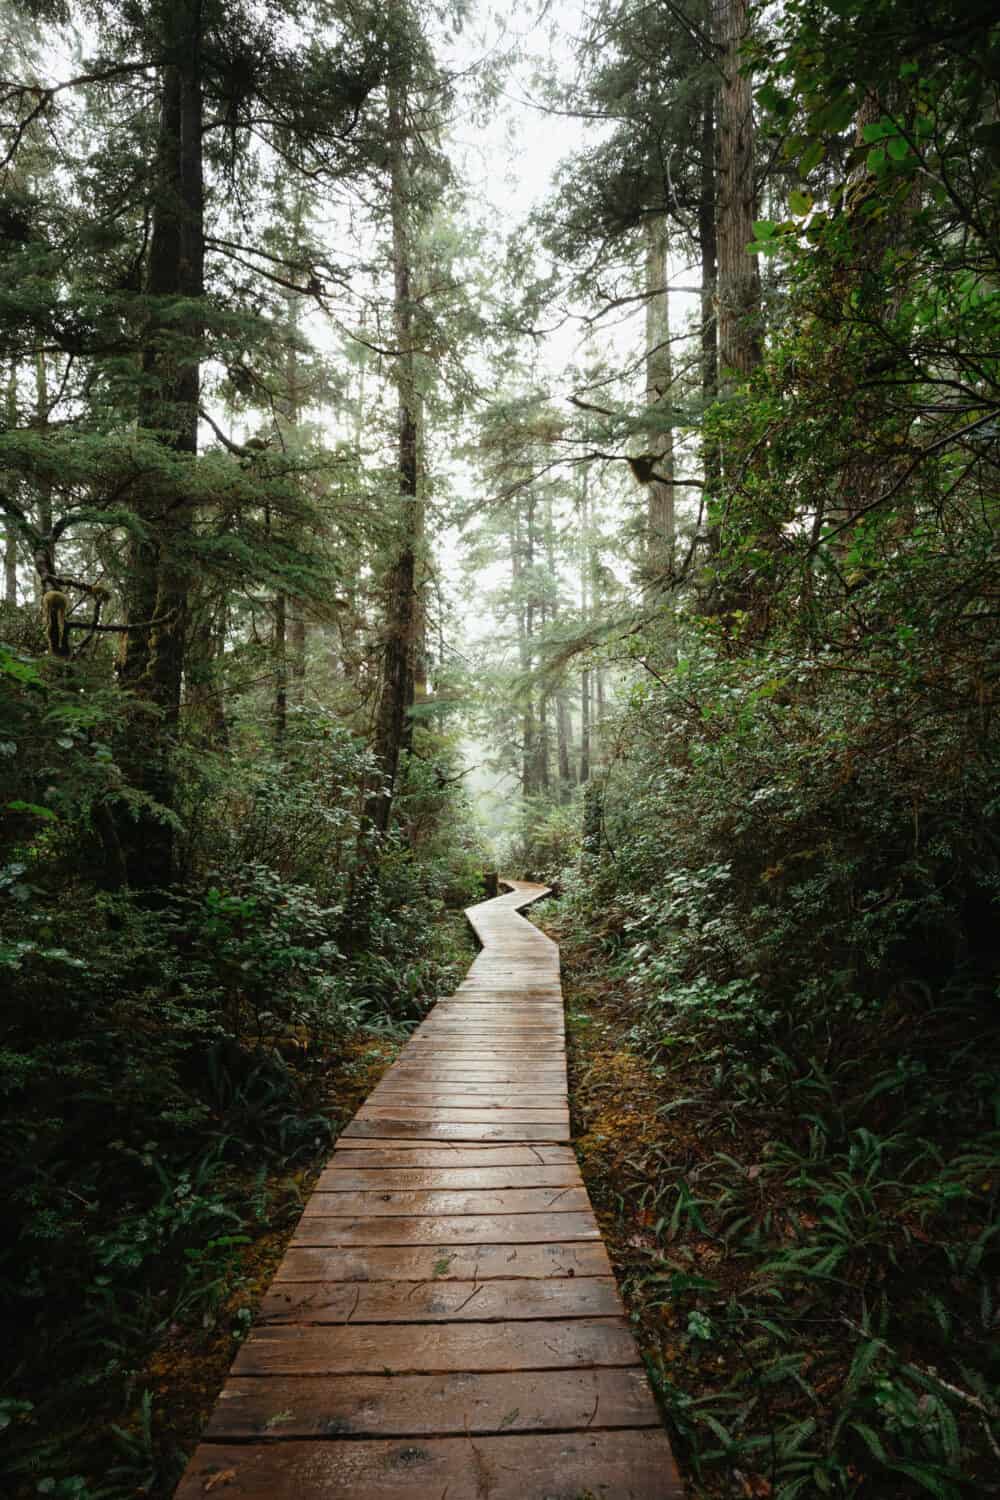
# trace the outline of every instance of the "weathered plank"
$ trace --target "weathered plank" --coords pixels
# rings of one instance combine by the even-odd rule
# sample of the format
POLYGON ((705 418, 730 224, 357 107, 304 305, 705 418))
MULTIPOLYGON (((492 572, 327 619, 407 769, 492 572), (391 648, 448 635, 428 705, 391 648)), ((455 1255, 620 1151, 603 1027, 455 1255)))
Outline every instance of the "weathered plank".
POLYGON ((422 1119, 452 1123, 465 1123, 496 1122, 506 1124, 537 1121, 563 1122, 568 1114, 568 1107, 545 1107, 529 1105, 523 1107, 507 1106, 493 1107, 486 1103, 473 1107, 457 1107, 436 1105, 426 1101, 415 1106, 393 1102, 375 1105, 368 1103, 358 1111, 357 1119, 422 1119))
POLYGON ((599 1500, 671 1500, 683 1493, 669 1467, 669 1451, 662 1431, 647 1428, 559 1433, 506 1434, 498 1436, 328 1442, 288 1442, 253 1445, 205 1444, 197 1450, 174 1500, 203 1500, 205 1493, 220 1493, 227 1500, 301 1500, 308 1495, 332 1500, 399 1500, 406 1496, 429 1500, 574 1500, 584 1495, 599 1500))
POLYGON ((292 1246, 286 1253, 275 1276, 275 1282, 331 1280, 354 1281, 423 1281, 556 1278, 611 1275, 610 1264, 603 1242, 596 1240, 588 1242, 569 1241, 524 1245, 375 1246, 365 1247, 316 1246, 292 1246))
POLYGON ((349 1139, 359 1138, 392 1139, 407 1137, 423 1141, 462 1141, 558 1142, 566 1138, 566 1129, 561 1123, 537 1121, 506 1124, 493 1122, 446 1122, 438 1120, 362 1119, 356 1117, 344 1130, 343 1135, 349 1139))
POLYGON ((565 1096, 556 1092, 544 1093, 538 1089, 513 1086, 507 1087, 502 1095, 497 1092, 496 1086, 466 1084, 452 1085, 456 1092, 442 1091, 440 1085, 415 1084, 396 1079, 379 1086, 369 1096, 369 1102, 408 1104, 425 1104, 437 1107, 478 1108, 489 1109, 511 1107, 529 1107, 533 1103, 546 1108, 566 1106, 565 1096))
POLYGON ((564 1277, 530 1282, 508 1279, 475 1281, 433 1280, 415 1285, 409 1282, 361 1282, 274 1283, 262 1302, 258 1323, 412 1323, 474 1321, 479 1322, 578 1317, 614 1317, 623 1312, 613 1277, 564 1277))
POLYGON ((301 1219, 292 1238, 292 1245, 337 1245, 341 1246, 426 1244, 448 1246, 501 1243, 509 1246, 553 1241, 598 1239, 600 1235, 593 1214, 589 1212, 511 1214, 377 1217, 370 1219, 306 1216, 301 1219))
POLYGON ((217 1440, 370 1437, 511 1434, 528 1431, 660 1427, 660 1421, 643 1368, 623 1368, 503 1373, 454 1373, 408 1376, 275 1377, 267 1380, 230 1377, 205 1431, 205 1438, 217 1440))
POLYGON ((387 1192, 434 1190, 464 1191, 497 1189, 502 1190, 580 1186, 583 1182, 575 1166, 505 1166, 430 1168, 388 1168, 340 1167, 332 1165, 321 1173, 317 1183, 317 1191, 338 1192, 366 1191, 387 1192))
POLYGON ((303 1217, 321 1216, 378 1217, 507 1214, 535 1214, 543 1212, 589 1211, 590 1205, 586 1189, 581 1185, 550 1188, 446 1190, 340 1190, 325 1187, 315 1190, 306 1204, 303 1217))
POLYGON ((342 1136, 330 1161, 331 1167, 356 1164, 369 1168, 397 1166, 418 1166, 423 1167, 467 1165, 486 1166, 520 1166, 531 1165, 576 1166, 576 1158, 571 1148, 557 1144, 520 1145, 514 1144, 494 1146, 471 1143, 440 1144, 404 1141, 345 1140, 342 1136))
POLYGON ((427 1324, 260 1325, 255 1325, 237 1355, 232 1368, 235 1375, 315 1375, 361 1373, 420 1373, 458 1371, 528 1370, 635 1365, 636 1345, 624 1318, 595 1319, 427 1324))

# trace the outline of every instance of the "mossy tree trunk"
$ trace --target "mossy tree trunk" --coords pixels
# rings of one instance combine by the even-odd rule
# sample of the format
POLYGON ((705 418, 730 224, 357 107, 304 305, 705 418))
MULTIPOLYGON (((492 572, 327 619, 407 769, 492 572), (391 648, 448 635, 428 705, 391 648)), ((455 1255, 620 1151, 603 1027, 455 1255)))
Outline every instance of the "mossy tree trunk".
POLYGON ((381 834, 389 829, 402 756, 412 747, 412 709, 414 701, 416 640, 420 618, 417 571, 423 528, 419 467, 419 396, 416 375, 411 229, 413 209, 407 134, 407 90, 397 81, 389 87, 388 127, 396 353, 395 372, 398 396, 397 461, 399 508, 394 548, 385 583, 385 609, 380 688, 373 747, 381 770, 379 784, 367 799, 366 822, 381 834))
MULTIPOLYGON (((171 60, 162 67, 154 198, 146 281, 151 310, 143 358, 144 387, 140 405, 140 424, 180 456, 197 454, 202 327, 198 316, 184 310, 204 297, 204 197, 202 145, 201 12, 199 0, 187 0, 165 11, 165 51, 171 60)), ((129 777, 138 791, 169 813, 174 809, 174 787, 171 763, 178 728, 188 611, 188 573, 184 550, 192 512, 181 481, 153 485, 137 504, 137 523, 129 545, 124 587, 125 629, 120 665, 120 684, 137 698, 138 711, 132 713, 126 755, 129 777)), ((173 835, 170 820, 149 806, 121 817, 121 836, 129 882, 138 889, 169 886, 173 873, 173 835)))

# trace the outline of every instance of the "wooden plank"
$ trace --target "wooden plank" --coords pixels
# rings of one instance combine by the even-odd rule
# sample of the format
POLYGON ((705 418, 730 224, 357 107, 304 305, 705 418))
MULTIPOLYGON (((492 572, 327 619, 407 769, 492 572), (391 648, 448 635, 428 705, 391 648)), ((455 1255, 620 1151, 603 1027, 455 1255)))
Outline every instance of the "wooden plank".
POLYGON ((589 1200, 585 1187, 566 1186, 550 1188, 445 1190, 342 1190, 326 1187, 312 1192, 302 1216, 372 1217, 383 1216, 437 1216, 482 1214, 533 1214, 543 1212, 589 1211, 589 1200))
POLYGON ((399 1167, 536 1166, 577 1166, 575 1154, 570 1146, 553 1144, 488 1146, 476 1143, 430 1144, 408 1141, 345 1140, 341 1137, 330 1160, 330 1168, 358 1165, 368 1169, 399 1167))
POLYGON ((562 1065, 550 1066, 527 1062, 516 1063, 502 1062, 495 1063, 440 1060, 419 1058, 412 1060, 401 1060, 386 1073, 385 1078, 406 1078, 454 1081, 519 1083, 524 1086, 557 1087, 565 1089, 565 1070, 562 1065))
POLYGON ((589 1242, 567 1241, 525 1245, 512 1244, 385 1247, 292 1247, 286 1253, 275 1275, 275 1282, 350 1281, 422 1281, 512 1279, 524 1280, 611 1275, 610 1264, 604 1244, 598 1240, 589 1242))
POLYGON ((582 1182, 577 1166, 477 1166, 440 1168, 397 1167, 393 1168, 339 1167, 334 1163, 319 1175, 317 1191, 361 1191, 476 1190, 579 1186, 582 1182))
POLYGON ((302 1216, 292 1238, 293 1245, 432 1245, 451 1246, 501 1243, 510 1246, 532 1243, 598 1239, 599 1233, 592 1211, 584 1212, 441 1216, 407 1216, 366 1219, 326 1218, 318 1215, 302 1216))
POLYGON ((455 1028, 451 1033, 440 1031, 437 1035, 416 1032, 401 1053, 401 1057, 406 1059, 423 1057, 429 1052, 445 1054, 452 1060, 492 1059, 501 1062, 523 1062, 536 1063, 542 1054, 548 1063, 565 1064, 565 1042, 561 1035, 547 1038, 541 1053, 537 1041, 525 1036, 471 1035, 464 1029, 455 1028))
POLYGON ((510 1007, 501 1005, 491 1006, 480 1004, 456 1010, 440 1005, 415 1035, 424 1035, 435 1029, 462 1029, 463 1033, 474 1038, 484 1031, 505 1034, 509 1032, 545 1032, 561 1039, 564 1034, 564 1023, 561 1005, 550 1007, 543 1011, 537 1007, 530 1011, 513 1011, 510 1007))
POLYGON ((504 1086, 504 1091, 499 1093, 496 1085, 453 1083, 450 1091, 439 1084, 409 1083, 402 1079, 391 1079, 374 1089, 369 1096, 369 1102, 421 1103, 462 1108, 482 1108, 525 1107, 535 1101, 548 1108, 566 1104, 567 1096, 565 1092, 544 1092, 537 1088, 514 1085, 504 1086))
POLYGON ((477 1322, 623 1316, 623 1309, 613 1277, 565 1277, 531 1281, 500 1279, 482 1281, 366 1282, 274 1283, 264 1299, 258 1315, 258 1324, 337 1324, 477 1322))
POLYGON ((544 1012, 548 1016, 563 1017, 564 1012, 560 986, 556 983, 549 992, 528 994, 523 986, 508 989, 479 987, 468 990, 459 989, 452 996, 439 1000, 432 1010, 434 1015, 466 1014, 472 1016, 483 1013, 484 1006, 513 1015, 531 1015, 544 1012))
POLYGON ((580 1319, 546 1321, 426 1324, 400 1324, 254 1326, 237 1354, 231 1370, 237 1375, 326 1375, 360 1373, 427 1373, 627 1366, 636 1364, 636 1344, 624 1318, 580 1319))
POLYGON ((347 1138, 397 1139, 406 1137, 427 1142, 452 1140, 457 1142, 492 1141, 533 1142, 561 1142, 568 1139, 568 1133, 564 1125, 554 1122, 521 1122, 510 1124, 479 1122, 458 1122, 363 1119, 355 1118, 342 1133, 347 1138))
MULTIPOLYGON (((403 1067, 430 1067, 452 1071, 488 1068, 492 1070, 510 1070, 518 1076, 532 1078, 538 1075, 535 1065, 538 1054, 538 1048, 529 1048, 514 1052, 494 1047, 491 1051, 470 1053, 457 1046, 425 1043, 417 1050, 406 1054, 400 1061, 403 1067)), ((557 1049, 547 1046, 544 1051, 559 1062, 560 1069, 565 1075, 565 1058, 557 1049)))
POLYGON ((417 1042, 429 1038, 434 1039, 444 1037, 458 1039, 471 1043, 486 1039, 514 1043, 522 1041, 529 1045, 542 1041, 561 1043, 564 1035, 562 1026, 544 1022, 516 1024, 505 1024, 488 1020, 478 1024, 462 1020, 432 1020, 423 1024, 413 1035, 413 1040, 417 1042))
POLYGON ((203 1444, 199 1447, 175 1495, 175 1500, 203 1500, 205 1493, 219 1494, 226 1500, 300 1500, 309 1495, 331 1500, 399 1500, 406 1495, 424 1500, 575 1500, 679 1500, 682 1495, 664 1433, 651 1428, 566 1433, 518 1433, 496 1436, 330 1442, 293 1441, 250 1445, 203 1444))
POLYGON ((568 1112, 567 1104, 517 1104, 470 1104, 433 1104, 427 1099, 418 1104, 398 1104, 393 1099, 384 1104, 363 1104, 357 1114, 374 1119, 385 1119, 389 1115, 397 1115, 401 1119, 441 1119, 445 1121, 489 1121, 494 1118, 503 1121, 546 1121, 550 1119, 562 1119, 568 1112))
POLYGON ((272 1377, 266 1380, 233 1377, 227 1382, 206 1428, 205 1437, 214 1440, 264 1438, 284 1440, 302 1438, 473 1435, 582 1428, 660 1427, 660 1419, 642 1367, 593 1370, 400 1376, 272 1377))
POLYGON ((565 1066, 561 1057, 550 1060, 546 1054, 537 1054, 532 1058, 502 1058, 495 1059, 455 1056, 449 1051, 448 1055, 436 1059, 423 1053, 402 1055, 385 1076, 413 1071, 430 1069, 450 1075, 481 1075, 485 1078, 513 1078, 531 1081, 552 1079, 564 1086, 566 1079, 565 1066))
MULTIPOLYGON (((454 1069, 469 1066, 507 1067, 523 1071, 532 1067, 538 1056, 539 1048, 530 1046, 515 1049, 497 1046, 484 1050, 469 1051, 461 1044, 439 1040, 434 1044, 427 1040, 403 1055, 402 1060, 408 1065, 415 1064, 454 1069)), ((544 1050, 546 1056, 559 1062, 561 1068, 565 1070, 565 1055, 563 1050, 547 1043, 544 1050)))
POLYGON ((448 1123, 496 1122, 509 1124, 524 1121, 546 1121, 564 1123, 568 1118, 568 1107, 545 1107, 530 1105, 523 1106, 495 1107, 481 1105, 469 1108, 435 1105, 426 1102, 416 1105, 410 1105, 388 1102, 384 1104, 365 1104, 358 1112, 357 1119, 402 1119, 433 1120, 448 1123))

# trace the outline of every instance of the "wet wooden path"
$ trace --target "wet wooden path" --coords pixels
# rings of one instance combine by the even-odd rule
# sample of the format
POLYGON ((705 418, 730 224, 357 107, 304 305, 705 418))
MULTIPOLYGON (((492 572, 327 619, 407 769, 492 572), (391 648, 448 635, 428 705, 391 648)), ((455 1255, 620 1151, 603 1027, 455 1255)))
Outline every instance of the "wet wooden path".
POLYGON ((276 1500, 668 1500, 683 1493, 571 1146, 558 947, 518 913, 545 890, 519 881, 510 892, 467 913, 484 947, 455 996, 437 1003, 337 1142, 175 1496, 276 1500))

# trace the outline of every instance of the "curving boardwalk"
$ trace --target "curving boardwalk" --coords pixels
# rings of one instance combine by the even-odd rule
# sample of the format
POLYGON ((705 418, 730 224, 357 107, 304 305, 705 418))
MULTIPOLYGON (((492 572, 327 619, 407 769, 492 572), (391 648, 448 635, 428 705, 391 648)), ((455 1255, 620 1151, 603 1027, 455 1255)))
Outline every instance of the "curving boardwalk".
POLYGON ((314 1500, 665 1500, 682 1494, 667 1441, 615 1286, 607 1255, 571 1149, 558 947, 518 913, 546 888, 509 881, 512 892, 468 910, 483 949, 454 997, 438 1002, 336 1143, 175 1498, 314 1500))

